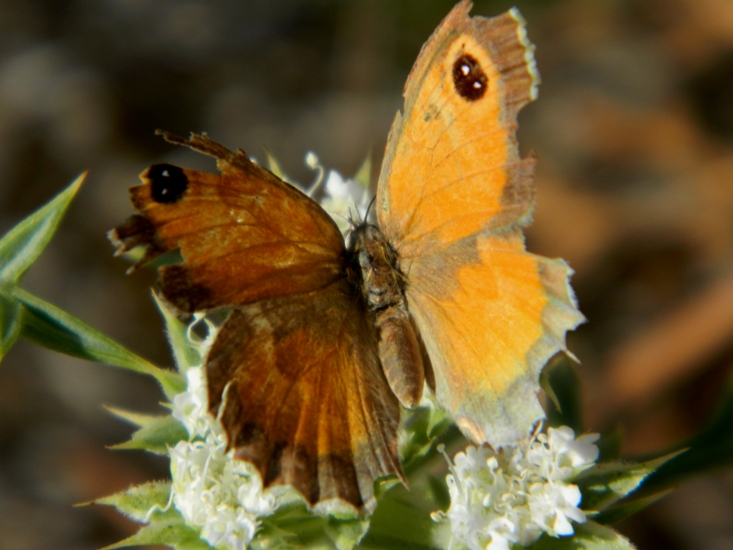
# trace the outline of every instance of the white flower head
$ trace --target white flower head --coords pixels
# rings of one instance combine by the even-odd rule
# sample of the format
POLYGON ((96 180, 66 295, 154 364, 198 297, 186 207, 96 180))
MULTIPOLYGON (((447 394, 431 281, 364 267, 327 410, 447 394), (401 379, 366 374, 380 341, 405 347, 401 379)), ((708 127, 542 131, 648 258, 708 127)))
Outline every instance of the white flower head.
POLYGON ((245 550, 255 534, 261 517, 272 514, 278 505, 278 494, 272 490, 263 490, 262 482, 259 474, 253 465, 234 458, 232 450, 227 451, 226 434, 218 421, 209 414, 207 404, 207 393, 204 367, 192 367, 187 370, 188 389, 173 399, 173 416, 183 423, 189 432, 191 440, 178 442, 170 451, 172 483, 171 497, 173 503, 183 516, 187 523, 201 529, 201 537, 218 550, 245 550))
MULTIPOLYGON (((199 366, 186 368, 187 390, 173 397, 172 416, 184 425, 192 438, 199 436, 205 438, 207 433, 211 430, 206 383, 205 370, 199 366)), ((194 314, 194 320, 188 327, 186 334, 187 341, 198 353, 199 357, 205 357, 217 334, 217 327, 202 314, 194 314), (194 329, 200 323, 205 326, 205 336, 199 336, 194 329)))
POLYGON ((307 151, 305 158, 305 162, 308 167, 315 170, 320 166, 319 160, 316 154, 311 151, 307 151))
POLYGON ((187 390, 177 395, 173 399, 172 416, 185 426, 191 437, 201 436, 205 437, 210 430, 208 415, 205 375, 204 369, 199 367, 188 368, 186 373, 187 383, 187 390))
POLYGON ((360 220, 365 219, 371 197, 368 189, 354 179, 346 179, 334 170, 330 170, 326 180, 325 195, 321 201, 323 208, 331 215, 342 230, 348 229, 348 224, 345 220, 351 219, 360 220))
POLYGON ((515 544, 526 546, 534 542, 545 532, 554 537, 572 535, 574 531, 571 521, 582 523, 586 521, 585 514, 580 510, 581 494, 577 486, 570 483, 577 474, 593 465, 598 456, 598 449, 594 443, 600 437, 596 434, 584 435, 576 439, 572 430, 566 426, 556 429, 550 428, 547 434, 536 435, 515 446, 509 446, 496 451, 487 446, 477 447, 471 446, 456 455, 447 479, 452 504, 445 516, 450 522, 453 535, 452 546, 479 550, 507 550, 515 544))

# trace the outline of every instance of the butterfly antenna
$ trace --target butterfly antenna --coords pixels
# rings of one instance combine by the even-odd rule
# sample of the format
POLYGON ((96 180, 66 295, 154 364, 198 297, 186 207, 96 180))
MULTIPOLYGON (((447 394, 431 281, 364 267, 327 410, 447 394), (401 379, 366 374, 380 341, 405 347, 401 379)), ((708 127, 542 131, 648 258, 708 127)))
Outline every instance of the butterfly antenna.
POLYGON ((362 220, 358 218, 358 208, 356 204, 354 204, 354 208, 356 212, 357 219, 355 221, 354 213, 349 206, 349 217, 348 222, 350 225, 352 230, 354 230, 362 224, 362 220))
POLYGON ((376 196, 374 196, 369 203, 364 217, 363 222, 366 223, 368 219, 370 211, 376 200, 376 196))

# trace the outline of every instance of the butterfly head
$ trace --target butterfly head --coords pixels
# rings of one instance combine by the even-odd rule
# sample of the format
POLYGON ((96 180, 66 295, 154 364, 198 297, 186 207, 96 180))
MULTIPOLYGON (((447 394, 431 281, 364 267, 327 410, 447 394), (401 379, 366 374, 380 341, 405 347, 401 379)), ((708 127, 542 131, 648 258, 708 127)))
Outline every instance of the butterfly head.
POLYGON ((364 221, 357 225, 354 225, 350 231, 347 252, 348 262, 354 275, 353 280, 361 288, 361 292, 369 309, 375 311, 395 304, 403 300, 406 279, 400 270, 398 253, 390 244, 377 225, 364 221))

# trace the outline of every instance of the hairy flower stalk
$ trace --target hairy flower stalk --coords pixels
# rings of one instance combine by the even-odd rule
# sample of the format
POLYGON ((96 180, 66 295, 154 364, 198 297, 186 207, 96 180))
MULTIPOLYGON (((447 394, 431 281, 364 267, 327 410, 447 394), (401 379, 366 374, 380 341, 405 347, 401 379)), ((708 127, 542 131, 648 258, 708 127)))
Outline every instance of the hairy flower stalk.
POLYGON ((570 483, 577 474, 593 465, 599 453, 595 443, 600 437, 596 434, 584 435, 576 439, 573 430, 567 427, 550 428, 547 434, 537 434, 516 446, 503 448, 496 452, 487 446, 478 447, 471 446, 456 455, 447 479, 452 504, 445 515, 439 515, 436 519, 448 519, 452 527, 452 547, 476 550, 507 550, 515 544, 526 546, 534 542, 545 532, 554 537, 572 535, 574 531, 571 521, 584 524, 586 516, 580 508, 581 494, 577 486, 570 483))

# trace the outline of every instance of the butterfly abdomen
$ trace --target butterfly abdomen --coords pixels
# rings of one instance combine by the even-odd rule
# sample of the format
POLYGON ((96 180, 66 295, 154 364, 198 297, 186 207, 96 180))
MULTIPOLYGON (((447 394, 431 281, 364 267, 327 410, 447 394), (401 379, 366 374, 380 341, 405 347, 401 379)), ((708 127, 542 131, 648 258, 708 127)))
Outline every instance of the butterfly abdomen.
POLYGON ((356 283, 377 330, 379 358, 390 387, 404 407, 412 408, 421 401, 425 378, 425 370, 418 340, 411 322, 404 293, 406 280, 399 268, 397 255, 377 226, 365 223, 354 229, 349 253, 351 272, 355 273, 356 283))

